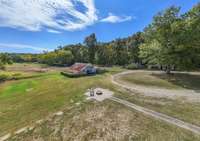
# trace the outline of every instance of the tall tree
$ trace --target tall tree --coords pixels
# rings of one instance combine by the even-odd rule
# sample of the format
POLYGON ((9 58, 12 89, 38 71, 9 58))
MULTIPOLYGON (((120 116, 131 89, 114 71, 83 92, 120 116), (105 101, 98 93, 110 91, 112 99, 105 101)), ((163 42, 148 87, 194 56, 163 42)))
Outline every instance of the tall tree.
POLYGON ((89 59, 90 63, 94 63, 95 61, 95 56, 97 45, 97 41, 96 36, 94 33, 90 35, 91 36, 86 37, 84 42, 88 48, 89 54, 89 59))
POLYGON ((129 63, 128 60, 129 60, 128 55, 128 47, 126 45, 125 40, 119 39, 116 40, 116 41, 112 43, 113 45, 113 57, 115 58, 113 58, 116 65, 125 65, 129 63))
POLYGON ((97 47, 97 51, 95 57, 95 63, 96 63, 100 65, 104 65, 109 66, 113 64, 113 49, 111 45, 109 44, 101 43, 103 44, 99 44, 97 47))
POLYGON ((176 35, 174 31, 173 30, 172 24, 173 24, 179 20, 179 14, 180 8, 174 7, 172 6, 164 11, 159 13, 155 16, 152 24, 148 26, 145 30, 146 39, 146 43, 143 47, 144 49, 141 49, 141 56, 143 56, 144 52, 143 54, 142 51, 146 51, 146 54, 150 54, 145 56, 148 56, 152 54, 158 54, 157 49, 158 51, 158 46, 159 48, 159 55, 153 55, 151 58, 155 61, 150 61, 151 63, 153 62, 156 64, 164 65, 166 68, 166 72, 169 73, 174 65, 175 65, 175 58, 177 54, 176 55, 175 49, 176 47, 174 43, 174 38, 176 38, 176 35), (149 44, 149 49, 145 49, 146 48, 148 47, 149 44), (159 62, 155 62, 156 59, 159 62), (154 53, 152 52, 155 51, 154 53))
POLYGON ((66 50, 70 50, 72 53, 74 57, 74 61, 77 62, 82 62, 86 63, 89 62, 88 48, 87 48, 81 44, 77 44, 75 45, 70 45, 63 48, 66 50))
POLYGON ((139 47, 143 42, 144 44, 144 39, 142 34, 143 33, 139 32, 137 33, 132 36, 128 38, 127 39, 126 43, 128 48, 130 63, 139 63, 141 62, 139 58, 139 47))

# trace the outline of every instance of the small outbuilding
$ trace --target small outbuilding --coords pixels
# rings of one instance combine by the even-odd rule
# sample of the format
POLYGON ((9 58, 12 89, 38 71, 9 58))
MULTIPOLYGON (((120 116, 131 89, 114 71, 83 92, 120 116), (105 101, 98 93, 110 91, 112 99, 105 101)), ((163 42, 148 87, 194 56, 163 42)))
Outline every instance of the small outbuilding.
POLYGON ((70 67, 69 70, 71 73, 78 74, 86 74, 87 75, 94 74, 98 73, 97 72, 96 66, 95 68, 92 64, 86 63, 76 63, 70 67))

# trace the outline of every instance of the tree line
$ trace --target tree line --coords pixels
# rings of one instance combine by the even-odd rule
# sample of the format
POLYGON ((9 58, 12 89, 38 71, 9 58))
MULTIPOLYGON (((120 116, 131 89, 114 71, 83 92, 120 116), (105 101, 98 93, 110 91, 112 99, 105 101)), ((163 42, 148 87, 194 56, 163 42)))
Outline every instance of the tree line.
POLYGON ((66 65, 70 65, 76 62, 91 63, 105 66, 118 65, 124 66, 130 64, 138 64, 146 66, 158 66, 169 74, 172 69, 186 70, 198 68, 200 65, 200 2, 187 12, 183 14, 180 13, 180 7, 171 6, 165 10, 160 12, 153 17, 153 21, 145 28, 143 32, 138 32, 131 36, 126 38, 120 38, 106 43, 98 42, 96 35, 94 33, 85 38, 84 43, 81 44, 61 46, 54 51, 50 52, 45 52, 41 54, 19 54, 21 55, 15 54, 10 55, 14 61, 36 62, 43 63, 50 65, 56 65, 61 66, 66 65))
POLYGON ((45 52, 41 54, 10 54, 11 59, 15 62, 35 62, 58 66, 65 66, 70 65, 76 62, 89 63, 96 64, 104 66, 120 65, 124 65, 132 63, 136 63, 139 62, 139 47, 144 41, 143 37, 141 32, 139 32, 135 34, 134 35, 127 38, 119 39, 106 43, 98 42, 97 39, 96 35, 94 33, 85 38, 85 40, 83 44, 79 43, 80 44, 62 46, 58 47, 58 48, 51 52, 45 52))

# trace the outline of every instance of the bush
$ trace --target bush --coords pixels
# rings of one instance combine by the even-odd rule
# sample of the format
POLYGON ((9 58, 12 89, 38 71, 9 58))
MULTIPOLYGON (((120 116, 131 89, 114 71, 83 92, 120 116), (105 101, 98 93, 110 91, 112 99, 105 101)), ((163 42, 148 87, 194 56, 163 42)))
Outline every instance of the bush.
POLYGON ((136 64, 133 63, 128 65, 127 64, 126 69, 135 70, 133 69, 138 69, 139 68, 137 64, 136 64))
POLYGON ((98 68, 96 70, 97 75, 98 74, 103 74, 107 72, 107 70, 106 69, 98 68))
POLYGON ((4 74, 0 74, 0 82, 4 81, 8 79, 9 79, 9 75, 4 74))

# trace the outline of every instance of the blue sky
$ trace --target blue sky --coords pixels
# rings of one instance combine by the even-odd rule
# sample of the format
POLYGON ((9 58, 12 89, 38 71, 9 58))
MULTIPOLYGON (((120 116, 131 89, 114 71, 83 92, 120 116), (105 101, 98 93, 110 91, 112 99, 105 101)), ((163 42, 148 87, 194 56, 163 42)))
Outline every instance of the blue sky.
POLYGON ((25 53, 29 52, 34 53, 38 53, 44 50, 52 50, 61 45, 72 44, 81 42, 82 43, 85 37, 92 33, 96 33, 98 40, 103 42, 112 40, 116 38, 129 36, 138 31, 141 31, 151 22, 154 15, 168 7, 173 5, 182 7, 181 12, 185 12, 187 11, 200 1, 198 0, 0 0, 0 52, 18 52, 25 53))

